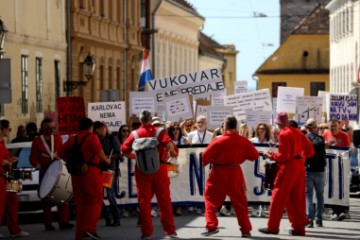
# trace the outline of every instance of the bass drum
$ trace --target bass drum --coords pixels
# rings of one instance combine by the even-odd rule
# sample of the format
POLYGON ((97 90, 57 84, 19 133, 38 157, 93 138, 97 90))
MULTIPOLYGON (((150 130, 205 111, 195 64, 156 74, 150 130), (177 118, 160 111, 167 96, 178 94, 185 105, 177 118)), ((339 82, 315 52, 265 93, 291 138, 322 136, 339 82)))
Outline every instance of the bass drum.
POLYGON ((62 205, 68 203, 72 199, 73 195, 71 176, 68 172, 63 160, 54 160, 49 166, 46 170, 42 179, 40 183, 38 194, 40 199, 49 201, 54 203, 57 205, 62 205))

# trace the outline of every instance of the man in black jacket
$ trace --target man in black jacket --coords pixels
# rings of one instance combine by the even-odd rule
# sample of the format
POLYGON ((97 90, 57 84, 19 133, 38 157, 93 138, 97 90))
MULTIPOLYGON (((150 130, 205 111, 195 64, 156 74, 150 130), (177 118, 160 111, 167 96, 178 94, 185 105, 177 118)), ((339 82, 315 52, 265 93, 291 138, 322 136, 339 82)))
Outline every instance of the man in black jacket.
POLYGON ((306 122, 305 126, 308 132, 306 136, 314 146, 315 154, 311 157, 307 159, 305 164, 306 170, 306 213, 310 221, 307 227, 310 228, 314 228, 314 219, 317 227, 323 227, 322 218, 324 210, 324 192, 325 178, 326 156, 325 145, 323 137, 317 134, 318 131, 316 122, 313 118, 309 118, 306 122), (314 189, 316 194, 316 208, 314 209, 313 199, 313 195, 314 189))

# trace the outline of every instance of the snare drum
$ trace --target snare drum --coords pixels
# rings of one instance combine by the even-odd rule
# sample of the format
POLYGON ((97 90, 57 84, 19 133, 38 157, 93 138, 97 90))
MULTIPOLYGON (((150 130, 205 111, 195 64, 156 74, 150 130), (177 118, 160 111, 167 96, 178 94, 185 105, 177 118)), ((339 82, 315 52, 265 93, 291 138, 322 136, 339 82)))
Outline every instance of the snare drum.
POLYGON ((6 191, 9 192, 20 192, 22 189, 22 183, 20 181, 16 180, 8 180, 6 183, 6 191))
POLYGON ((41 199, 49 201, 54 203, 60 205, 67 203, 72 199, 73 195, 71 176, 68 172, 63 160, 54 160, 49 166, 46 170, 40 183, 38 194, 41 199))
POLYGON ((274 161, 267 161, 265 164, 265 177, 264 188, 269 191, 273 189, 275 180, 279 169, 278 164, 274 161))
POLYGON ((9 176, 11 179, 18 180, 32 180, 32 169, 23 168, 19 168, 17 169, 12 169, 9 174, 9 176))
POLYGON ((113 179, 114 173, 114 171, 110 170, 108 170, 103 172, 103 187, 107 188, 111 188, 112 186, 113 179))

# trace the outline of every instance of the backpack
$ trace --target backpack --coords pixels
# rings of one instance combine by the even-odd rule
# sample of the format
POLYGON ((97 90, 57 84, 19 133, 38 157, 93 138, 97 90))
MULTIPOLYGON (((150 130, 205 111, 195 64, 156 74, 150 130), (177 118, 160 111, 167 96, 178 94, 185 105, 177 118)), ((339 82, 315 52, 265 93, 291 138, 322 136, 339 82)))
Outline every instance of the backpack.
POLYGON ((88 164, 84 159, 83 155, 81 151, 81 147, 85 140, 90 134, 91 133, 89 133, 85 135, 80 143, 78 142, 78 138, 79 137, 75 136, 74 143, 70 150, 66 163, 66 165, 68 172, 72 175, 79 176, 83 176, 88 170, 88 164))
POLYGON ((160 167, 160 159, 158 149, 159 142, 158 142, 157 138, 159 134, 162 130, 165 130, 162 128, 158 128, 155 133, 154 137, 147 137, 141 138, 140 139, 135 129, 132 133, 135 139, 132 145, 133 150, 135 150, 137 164, 140 171, 141 172, 145 174, 150 174, 154 173, 158 171, 160 167))

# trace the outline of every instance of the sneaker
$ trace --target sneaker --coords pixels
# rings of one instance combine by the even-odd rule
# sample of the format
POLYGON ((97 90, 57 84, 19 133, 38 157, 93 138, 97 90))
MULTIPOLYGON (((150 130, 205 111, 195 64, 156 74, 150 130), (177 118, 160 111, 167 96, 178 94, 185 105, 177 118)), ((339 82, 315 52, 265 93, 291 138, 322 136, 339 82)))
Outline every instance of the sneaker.
POLYGON ((84 233, 87 234, 85 235, 89 237, 93 240, 99 240, 100 238, 98 234, 96 233, 88 232, 84 233))
POLYGON ((152 209, 151 212, 151 216, 154 217, 158 217, 158 214, 156 210, 154 209, 152 209))
POLYGON ((247 233, 242 233, 242 236, 240 237, 245 238, 251 238, 251 233, 249 232, 247 233))
POLYGON ((343 213, 341 213, 336 220, 339 221, 343 221, 346 217, 347 216, 343 213))
POLYGON ((24 231, 22 231, 20 232, 15 234, 11 234, 10 237, 13 238, 21 237, 25 237, 29 236, 29 233, 24 231))
POLYGON ((165 239, 178 239, 177 234, 176 232, 172 234, 167 234, 165 237, 165 239))
POLYGON ((199 215, 203 215, 203 210, 201 208, 197 208, 196 211, 197 214, 199 215))
POLYGON ((219 232, 219 229, 218 228, 213 230, 208 230, 200 234, 203 236, 210 236, 219 232))
POLYGON ((316 220, 315 223, 317 227, 323 227, 323 225, 322 220, 316 220))
POLYGON ((228 212, 225 206, 222 206, 220 210, 221 211, 219 211, 221 216, 230 216, 231 214, 232 213, 228 212))
POLYGON ((331 215, 330 220, 337 220, 338 219, 338 215, 334 213, 334 214, 331 215))
POLYGON ((308 228, 313 228, 314 226, 314 225, 313 221, 311 221, 305 226, 308 228))
POLYGON ((188 211, 189 213, 193 213, 194 212, 194 208, 195 207, 192 206, 188 207, 188 211))
POLYGON ((129 211, 125 210, 123 210, 122 215, 122 217, 127 218, 130 216, 129 211))
POLYGON ((297 233, 294 231, 295 230, 291 228, 289 229, 288 230, 289 235, 296 236, 305 236, 305 232, 303 233, 297 233))
POLYGON ((141 239, 151 239, 151 237, 149 236, 141 236, 141 239))
POLYGON ((349 212, 346 212, 345 215, 346 219, 351 219, 351 216, 349 212))
POLYGON ((46 224, 45 226, 45 230, 48 231, 54 231, 55 229, 55 227, 51 224, 46 224))
POLYGON ((274 235, 278 234, 278 232, 274 232, 270 231, 266 228, 261 228, 257 230, 260 232, 266 234, 274 234, 274 235))

